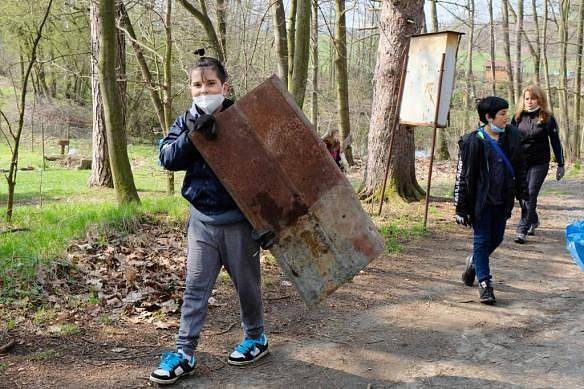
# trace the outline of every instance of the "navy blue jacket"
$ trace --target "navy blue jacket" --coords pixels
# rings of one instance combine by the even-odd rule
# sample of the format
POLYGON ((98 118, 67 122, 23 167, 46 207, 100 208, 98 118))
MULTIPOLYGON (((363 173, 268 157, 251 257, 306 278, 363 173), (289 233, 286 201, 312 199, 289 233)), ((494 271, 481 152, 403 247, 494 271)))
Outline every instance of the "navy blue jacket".
MULTIPOLYGON (((186 170, 181 193, 198 211, 208 216, 214 216, 238 209, 237 205, 188 137, 188 130, 186 124, 187 111, 177 118, 169 130, 168 134, 162 141, 159 158, 163 167, 171 171, 186 170)), ((234 103, 226 99, 223 104, 223 110, 234 103)))

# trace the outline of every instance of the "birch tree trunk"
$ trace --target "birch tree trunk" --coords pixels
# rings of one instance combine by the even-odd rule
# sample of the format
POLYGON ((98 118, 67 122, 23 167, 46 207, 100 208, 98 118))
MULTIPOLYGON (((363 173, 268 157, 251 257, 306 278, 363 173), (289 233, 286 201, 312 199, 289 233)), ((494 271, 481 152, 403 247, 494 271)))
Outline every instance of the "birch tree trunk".
POLYGON ((296 22, 297 12, 297 2, 300 0, 290 0, 289 16, 288 21, 288 34, 287 38, 288 42, 288 89, 291 90, 292 88, 293 68, 294 66, 295 50, 296 22))
POLYGON ((383 181, 385 167, 388 157, 388 149, 391 132, 396 130, 390 168, 388 187, 388 193, 398 194, 402 199, 411 200, 419 200, 423 198, 424 192, 417 183, 415 172, 415 160, 414 155, 415 149, 413 129, 403 125, 392 127, 396 118, 400 78, 406 55, 407 42, 410 36, 419 32, 422 25, 424 15, 423 8, 424 0, 412 0, 399 2, 383 1, 379 24, 380 34, 374 80, 373 102, 368 140, 368 157, 363 188, 361 192, 362 196, 378 195, 383 181))
POLYGON ((100 0, 99 11, 99 16, 101 23, 98 70, 100 82, 100 89, 102 93, 110 163, 117 200, 120 205, 140 201, 134 182, 133 176, 127 152, 126 134, 123 125, 122 101, 119 95, 116 76, 116 69, 117 37, 115 21, 116 16, 115 5, 115 0, 100 0))

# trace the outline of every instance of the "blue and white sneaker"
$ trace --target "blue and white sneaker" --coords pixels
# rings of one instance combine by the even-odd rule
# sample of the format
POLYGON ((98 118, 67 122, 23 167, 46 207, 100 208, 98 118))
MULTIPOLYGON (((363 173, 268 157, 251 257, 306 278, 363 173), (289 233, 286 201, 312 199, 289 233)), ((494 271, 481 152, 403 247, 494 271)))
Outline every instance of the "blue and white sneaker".
POLYGON ((150 374, 150 381, 160 384, 171 384, 177 381, 180 377, 193 374, 196 362, 195 356, 187 356, 181 349, 177 352, 167 352, 163 354, 158 368, 150 374))
POLYGON ((262 333, 259 337, 254 339, 246 338, 239 344, 235 348, 228 358, 228 364, 241 366, 253 363, 265 356, 269 353, 268 337, 262 333))

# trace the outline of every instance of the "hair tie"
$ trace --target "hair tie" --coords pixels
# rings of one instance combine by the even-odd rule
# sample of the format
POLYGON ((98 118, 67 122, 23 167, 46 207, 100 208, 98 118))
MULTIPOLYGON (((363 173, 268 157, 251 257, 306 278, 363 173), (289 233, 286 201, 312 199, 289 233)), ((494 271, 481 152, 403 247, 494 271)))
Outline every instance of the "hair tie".
POLYGON ((203 57, 205 53, 205 49, 203 48, 198 48, 200 49, 196 49, 194 53, 197 55, 200 55, 198 56, 203 57))

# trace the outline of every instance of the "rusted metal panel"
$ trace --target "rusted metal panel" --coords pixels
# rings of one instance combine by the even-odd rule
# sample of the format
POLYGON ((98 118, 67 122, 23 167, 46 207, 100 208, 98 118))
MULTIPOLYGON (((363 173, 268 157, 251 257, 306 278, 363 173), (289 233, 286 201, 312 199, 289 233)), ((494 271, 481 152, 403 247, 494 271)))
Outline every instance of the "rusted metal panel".
POLYGON ((384 249, 383 241, 376 228, 362 208, 350 184, 338 168, 308 120, 278 79, 273 76, 217 116, 218 138, 210 142, 200 135, 195 138, 197 147, 253 226, 259 230, 273 230, 277 232, 277 241, 271 250, 282 268, 308 305, 314 305, 354 276, 384 249))

